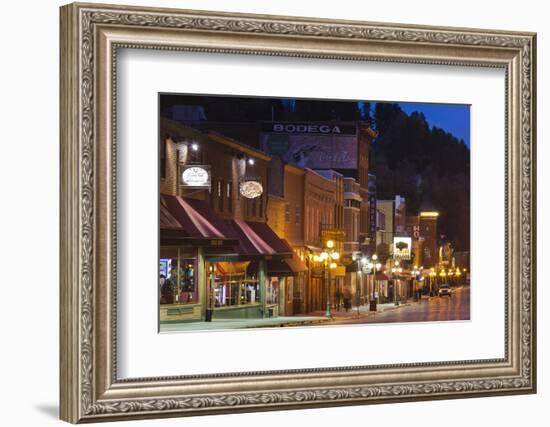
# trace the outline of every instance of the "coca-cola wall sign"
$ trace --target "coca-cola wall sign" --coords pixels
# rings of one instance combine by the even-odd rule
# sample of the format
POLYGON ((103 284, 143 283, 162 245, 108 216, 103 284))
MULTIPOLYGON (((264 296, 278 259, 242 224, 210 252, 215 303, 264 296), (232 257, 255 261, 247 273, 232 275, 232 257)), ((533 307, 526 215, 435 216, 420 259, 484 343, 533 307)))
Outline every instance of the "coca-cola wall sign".
POLYGON ((281 156, 284 162, 293 164, 302 168, 323 169, 358 169, 358 140, 356 123, 322 123, 266 122, 262 124, 260 140, 262 149, 269 154, 281 156))

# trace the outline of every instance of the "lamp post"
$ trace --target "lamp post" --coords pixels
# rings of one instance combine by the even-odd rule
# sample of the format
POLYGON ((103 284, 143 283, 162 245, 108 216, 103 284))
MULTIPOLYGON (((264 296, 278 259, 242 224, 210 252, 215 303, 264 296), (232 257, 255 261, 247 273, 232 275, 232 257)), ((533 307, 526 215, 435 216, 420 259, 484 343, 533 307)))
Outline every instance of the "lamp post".
POLYGON ((430 276, 430 297, 434 296, 433 295, 433 284, 434 280, 436 280, 437 273, 436 273, 434 268, 431 268, 431 270, 429 274, 430 276))
MULTIPOLYGON (((443 284, 446 277, 446 273, 444 269, 442 269, 439 275, 441 278, 441 284, 443 284)), ((439 296, 439 293, 438 294, 439 296)))
POLYGON ((373 282, 372 291, 372 298, 370 301, 369 307, 369 311, 377 311, 377 306, 376 283, 376 274, 377 270, 381 267, 381 263, 377 263, 378 257, 376 254, 372 254, 372 262, 368 265, 371 269, 372 273, 372 284, 373 282))
MULTIPOLYGON (((358 278, 359 280, 359 284, 357 288, 358 289, 357 306, 357 311, 358 317, 360 314, 360 309, 362 293, 363 276, 363 272, 367 266, 368 265, 368 261, 366 257, 362 257, 358 262, 359 267, 360 265, 358 278)), ((368 287, 367 289, 367 296, 368 294, 368 287)))
POLYGON ((334 241, 330 240, 326 241, 326 246, 320 256, 320 259, 323 263, 324 267, 323 278, 325 277, 325 272, 328 268, 328 274, 327 291, 326 316, 328 319, 332 318, 331 311, 331 274, 331 270, 337 267, 336 261, 339 259, 340 255, 334 248, 334 241))
POLYGON ((399 267, 399 262, 397 259, 394 263, 394 267, 391 269, 393 278, 393 285, 394 299, 394 303, 397 307, 399 304, 397 278, 396 280, 397 273, 401 273, 403 269, 399 267))

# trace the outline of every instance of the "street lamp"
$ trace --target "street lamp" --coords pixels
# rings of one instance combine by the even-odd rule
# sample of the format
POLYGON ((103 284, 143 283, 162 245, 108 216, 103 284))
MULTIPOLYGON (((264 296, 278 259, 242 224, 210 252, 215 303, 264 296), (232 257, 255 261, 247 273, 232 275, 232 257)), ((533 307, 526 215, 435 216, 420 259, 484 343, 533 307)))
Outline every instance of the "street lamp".
POLYGON ((326 247, 324 251, 320 254, 320 260, 323 262, 325 271, 324 270, 323 279, 325 276, 325 272, 328 268, 328 280, 326 288, 327 288, 326 316, 328 319, 332 318, 331 311, 331 274, 331 270, 337 268, 337 263, 332 261, 337 261, 341 255, 334 249, 334 241, 328 240, 326 243, 326 247))
POLYGON ((381 267, 381 264, 376 262, 378 260, 378 256, 375 254, 372 255, 372 261, 369 265, 371 268, 373 281, 372 279, 373 286, 372 289, 372 298, 370 301, 369 307, 369 311, 377 311, 377 307, 376 284, 376 274, 377 270, 381 267))
POLYGON ((445 269, 442 269, 439 275, 441 278, 441 284, 443 284, 445 280, 446 276, 446 274, 445 269))
MULTIPOLYGON (((358 265, 360 265, 358 278, 357 295, 357 314, 359 317, 360 313, 360 310, 362 294, 363 277, 363 273, 368 264, 368 259, 364 256, 359 260, 358 261, 358 265)), ((368 289, 367 292, 368 294, 368 289)))
POLYGON ((395 306, 399 305, 398 296, 398 286, 396 277, 398 272, 399 274, 402 270, 403 269, 399 267, 399 260, 395 260, 394 263, 394 267, 391 269, 393 281, 394 302, 395 306))
POLYGON ((436 281, 437 274, 434 268, 431 268, 431 270, 429 274, 430 278, 430 297, 434 296, 433 295, 433 283, 435 279, 436 281))

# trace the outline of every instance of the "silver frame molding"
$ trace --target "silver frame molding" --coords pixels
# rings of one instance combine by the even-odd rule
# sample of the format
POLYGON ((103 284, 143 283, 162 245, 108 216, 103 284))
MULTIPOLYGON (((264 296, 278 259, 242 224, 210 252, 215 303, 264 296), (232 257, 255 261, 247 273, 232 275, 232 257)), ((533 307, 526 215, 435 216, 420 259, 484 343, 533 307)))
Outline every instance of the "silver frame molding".
POLYGON ((61 7, 60 137, 61 141, 60 264, 60 418, 71 423, 300 408, 528 393, 536 392, 536 266, 535 103, 536 35, 532 33, 314 19, 91 4, 73 4, 61 7), (507 87, 502 91, 506 101, 506 162, 505 279, 505 334, 504 359, 441 362, 396 365, 364 366, 156 378, 117 379, 116 359, 116 60, 118 48, 153 49, 306 57, 363 61, 380 61, 504 68, 507 87))

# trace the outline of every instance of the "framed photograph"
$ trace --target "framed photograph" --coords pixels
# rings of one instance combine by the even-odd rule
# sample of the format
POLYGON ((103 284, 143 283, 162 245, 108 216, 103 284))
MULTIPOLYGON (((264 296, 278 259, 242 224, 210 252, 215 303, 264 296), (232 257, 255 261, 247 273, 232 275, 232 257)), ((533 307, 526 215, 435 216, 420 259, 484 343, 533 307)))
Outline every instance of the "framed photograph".
POLYGON ((529 393, 536 392, 536 236, 535 129, 536 37, 533 33, 451 28, 72 3, 61 8, 61 216, 60 351, 61 419, 74 423, 529 393))

